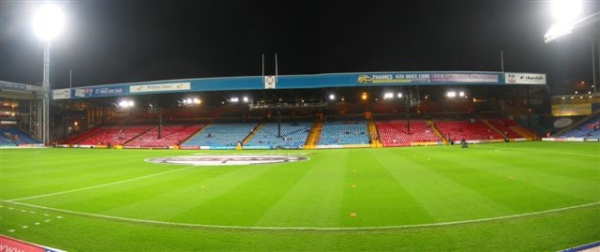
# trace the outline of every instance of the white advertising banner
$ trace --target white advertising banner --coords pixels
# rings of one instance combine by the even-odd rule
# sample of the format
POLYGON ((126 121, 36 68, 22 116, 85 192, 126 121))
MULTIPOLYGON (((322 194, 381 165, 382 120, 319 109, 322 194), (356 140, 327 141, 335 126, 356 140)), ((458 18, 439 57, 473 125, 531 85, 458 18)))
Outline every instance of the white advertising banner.
POLYGON ((52 90, 52 96, 53 100, 66 99, 70 99, 71 97, 71 93, 70 89, 55 89, 57 90, 52 90))
POLYGON ((505 73, 505 83, 508 84, 532 84, 543 85, 547 84, 546 81, 546 74, 528 73, 505 73))
POLYGON ((139 93, 156 92, 171 91, 175 91, 190 90, 191 86, 190 82, 180 82, 178 83, 172 83, 152 84, 136 85, 130 86, 130 93, 139 93))

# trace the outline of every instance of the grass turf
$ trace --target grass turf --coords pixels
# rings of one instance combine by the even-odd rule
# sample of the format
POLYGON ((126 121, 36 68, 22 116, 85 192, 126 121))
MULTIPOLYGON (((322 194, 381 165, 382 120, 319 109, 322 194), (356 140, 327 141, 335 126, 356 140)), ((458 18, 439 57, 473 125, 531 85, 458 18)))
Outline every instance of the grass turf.
POLYGON ((134 150, 55 149, 0 150, 0 197, 2 201, 0 233, 30 241, 72 251, 131 250, 382 250, 518 250, 529 251, 556 250, 599 240, 600 209, 597 204, 586 207, 506 219, 452 225, 405 228, 404 226, 466 221, 524 214, 600 202, 600 145, 591 143, 524 143, 473 145, 468 149, 452 146, 381 149, 353 149, 309 151, 245 151, 241 152, 134 150), (311 160, 295 163, 243 166, 177 166, 146 163, 144 158, 199 154, 287 154, 308 156, 311 160), (307 230, 230 229, 232 227, 311 228, 307 230), (119 220, 112 217, 192 225, 182 226, 119 220), (6 201, 48 207, 38 208, 12 204, 6 201), (350 230, 344 228, 365 228, 388 227, 384 229, 350 230), (64 217, 46 219, 44 215, 64 217), (317 230, 313 228, 324 228, 340 230, 317 230), (214 229, 205 225, 223 226, 214 229))

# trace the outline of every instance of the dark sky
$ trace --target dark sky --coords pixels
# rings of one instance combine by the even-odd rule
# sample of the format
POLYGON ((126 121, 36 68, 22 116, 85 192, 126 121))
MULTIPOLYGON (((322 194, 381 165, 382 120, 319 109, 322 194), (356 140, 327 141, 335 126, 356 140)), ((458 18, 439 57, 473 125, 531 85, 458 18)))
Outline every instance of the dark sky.
MULTIPOLYGON (((552 22, 549 1, 495 0, 397 1, 372 0, 368 1, 309 0, 305 1, 288 0, 216 0, 172 1, 128 0, 94 1, 59 1, 66 13, 68 21, 64 32, 53 44, 51 52, 51 82, 53 88, 69 87, 69 73, 72 69, 73 86, 81 86, 153 80, 232 76, 255 76, 261 74, 261 54, 265 53, 267 61, 267 73, 274 73, 274 53, 278 54, 279 74, 299 74, 374 71, 442 71, 446 70, 501 71, 500 52, 504 51, 505 71, 548 73, 550 85, 560 85, 566 79, 592 81, 592 74, 591 31, 597 32, 600 28, 598 22, 550 45, 543 42, 543 35, 552 22)), ((43 48, 32 32, 31 21, 34 11, 41 1, 26 1, 0 0, 0 79, 29 84, 41 83, 43 48)), ((584 15, 600 11, 600 1, 586 1, 584 5, 584 15)))

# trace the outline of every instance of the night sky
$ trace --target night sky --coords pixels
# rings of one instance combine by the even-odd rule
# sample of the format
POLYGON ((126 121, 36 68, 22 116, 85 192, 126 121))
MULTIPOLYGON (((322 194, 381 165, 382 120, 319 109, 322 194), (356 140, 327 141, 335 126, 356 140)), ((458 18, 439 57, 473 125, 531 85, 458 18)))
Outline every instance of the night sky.
MULTIPOLYGON (((549 44, 543 43, 543 35, 552 23, 549 1, 471 1, 386 1, 382 0, 360 1, 317 0, 299 1, 254 0, 142 1, 127 0, 99 1, 59 1, 68 18, 64 32, 53 44, 51 51, 51 88, 68 88, 72 70, 72 86, 80 86, 169 79, 261 75, 261 54, 265 53, 267 74, 274 74, 274 54, 278 53, 278 67, 280 75, 347 72, 385 71, 501 71, 500 51, 504 52, 505 71, 547 73, 550 86, 561 86, 568 80, 592 81, 592 56, 590 39, 600 34, 600 24, 596 23, 577 31, 570 36, 549 44)), ((12 1, 0 0, 0 80, 39 85, 42 80, 43 47, 31 29, 32 16, 41 1, 12 1)), ((583 7, 583 16, 600 10, 600 1, 586 1, 583 7)))

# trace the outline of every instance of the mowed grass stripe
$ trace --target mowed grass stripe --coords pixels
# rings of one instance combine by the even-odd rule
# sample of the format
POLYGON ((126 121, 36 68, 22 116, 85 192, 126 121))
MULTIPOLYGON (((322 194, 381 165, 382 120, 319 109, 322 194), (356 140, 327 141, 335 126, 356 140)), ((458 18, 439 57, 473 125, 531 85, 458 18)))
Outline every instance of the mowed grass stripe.
POLYGON ((39 215, 48 214, 54 216, 57 212, 17 205, 17 211, 9 211, 6 204, 0 211, 3 220, 0 232, 6 234, 6 230, 17 229, 18 231, 9 235, 15 237, 70 251, 265 251, 393 251, 397 250, 416 251, 555 251, 596 241, 600 234, 597 227, 600 222, 599 207, 595 206, 567 210, 559 213, 551 213, 507 220, 423 228, 390 229, 366 231, 342 230, 338 231, 248 230, 179 227, 160 225, 152 225, 123 221, 111 221, 101 218, 91 218, 79 215, 67 215, 62 219, 24 230, 19 230, 24 223, 33 223, 39 220, 39 215), (27 213, 21 213, 20 209, 26 209, 27 213), (33 210, 37 214, 29 214, 33 210))
MULTIPOLYGON (((251 226, 258 225, 287 226, 332 227, 394 226, 485 218, 551 209, 597 201, 599 179, 581 180, 581 175, 572 176, 552 175, 531 164, 524 152, 492 151, 488 146, 502 148, 510 144, 491 144, 487 145, 473 145, 468 149, 462 149, 458 146, 439 146, 435 147, 298 151, 243 152, 244 156, 254 153, 273 153, 312 156, 310 161, 296 163, 231 167, 193 167, 186 171, 106 187, 24 201, 28 203, 71 210, 141 219, 211 225, 251 226), (518 180, 522 177, 535 179, 540 172, 543 180, 518 180), (569 183, 578 181, 584 185, 568 187, 569 183), (507 174, 522 172, 512 180, 507 174), (552 183, 560 185, 553 188, 552 183)), ((50 164, 54 157, 61 165, 55 170, 64 172, 61 161, 71 155, 91 163, 92 168, 71 168, 75 174, 90 172, 85 184, 107 180, 105 174, 97 172, 103 169, 115 179, 126 179, 143 172, 153 174, 167 170, 178 169, 182 166, 151 164, 143 161, 147 157, 205 154, 239 154, 230 152, 119 150, 77 150, 43 149, 54 154, 39 157, 50 164), (105 160, 97 158, 107 153, 111 155, 105 160)), ((594 148, 583 148, 576 157, 594 163, 594 148)), ((561 173, 588 173, 594 169, 575 166, 561 173)), ((61 182, 67 184, 78 184, 81 176, 65 176, 61 182)), ((27 185, 6 184, 3 178, 2 189, 20 190, 27 185)), ((9 163, 11 175, 20 171, 13 167, 15 154, 9 163)), ((556 157, 556 150, 545 149, 541 152, 556 157)), ((57 189, 49 185, 45 190, 51 192, 57 189)), ((515 149, 530 146, 515 144, 515 149)), ((33 165, 32 169, 49 169, 33 165)))
MULTIPOLYGON (((579 199, 579 201, 572 202, 573 206, 587 202, 595 202, 600 200, 600 187, 599 189, 600 179, 600 153, 594 154, 596 148, 588 148, 600 145, 580 145, 575 143, 575 148, 570 149, 561 155, 557 155, 557 151, 541 151, 537 152, 532 156, 533 150, 525 148, 526 151, 522 151, 510 149, 495 149, 494 152, 490 152, 486 161, 495 160, 499 165, 495 167, 509 167, 511 170, 493 169, 480 169, 501 176, 506 176, 520 182, 552 191, 557 194, 579 199)), ((529 143, 529 145, 537 145, 540 143, 529 143)), ((569 205, 562 205, 558 207, 564 207, 569 205)), ((560 144, 556 146, 560 148, 560 144)))
POLYGON ((503 215, 508 212, 510 208, 492 199, 469 186, 465 186, 465 182, 474 183, 479 183, 475 177, 470 181, 455 181, 452 176, 471 176, 469 168, 458 165, 453 167, 448 159, 454 159, 457 153, 453 153, 454 149, 426 147, 411 149, 401 153, 395 153, 396 159, 403 164, 398 168, 390 167, 388 170, 398 182, 406 187, 408 192, 412 195, 434 220, 429 222, 449 222, 463 220, 467 218, 486 218, 503 215), (449 158, 435 158, 440 152, 449 154, 449 158))
MULTIPOLYGON (((308 227, 334 227, 339 225, 339 218, 346 215, 340 211, 344 190, 344 178, 348 152, 344 151, 338 152, 333 151, 319 153, 320 155, 315 156, 310 160, 301 164, 301 166, 308 167, 303 175, 299 177, 295 184, 289 188, 275 188, 282 190, 281 198, 269 209, 265 213, 254 225, 259 226, 308 227)), ((282 178, 277 176, 272 178, 277 180, 282 178)), ((286 167, 281 167, 281 169, 289 169, 286 167)))
POLYGON ((506 150, 524 153, 528 153, 532 158, 539 154, 547 155, 564 156, 571 158, 593 158, 600 162, 600 145, 596 142, 585 143, 573 142, 555 142, 551 143, 543 142, 514 142, 516 143, 500 144, 493 144, 489 145, 485 144, 481 145, 473 145, 477 148, 500 150, 506 150))
POLYGON ((575 143, 571 146, 568 146, 568 151, 558 152, 564 143, 554 143, 550 145, 556 144, 555 149, 548 149, 548 146, 542 145, 538 145, 541 143, 518 143, 514 145, 505 145, 508 146, 516 146, 511 148, 500 145, 486 145, 478 146, 478 149, 488 150, 491 159, 502 161, 515 161, 523 166, 563 177, 568 177, 576 179, 595 180, 600 176, 598 172, 600 168, 600 144, 589 143, 582 145, 575 143), (542 150, 530 149, 531 148, 538 148, 542 150))
MULTIPOLYGON (((259 166, 255 165, 247 166, 241 166, 237 169, 243 170, 250 175, 237 174, 246 177, 251 177, 251 179, 244 179, 244 182, 235 187, 225 191, 217 197, 211 197, 210 199, 183 213, 178 216, 172 221, 183 222, 187 222, 191 220, 197 223, 216 225, 254 226, 265 214, 272 207, 295 185, 301 177, 311 169, 311 166, 301 165, 298 163, 288 163, 284 164, 272 164, 259 166), (252 174, 262 167, 269 168, 259 174, 252 174)), ((224 180, 217 184, 213 185, 219 187, 227 187, 228 180, 224 180)))
MULTIPOLYGON (((188 223, 197 223, 197 221, 208 221, 202 216, 206 216, 206 212, 196 212, 187 219, 180 219, 179 217, 205 204, 210 204, 213 200, 222 196, 273 168, 272 166, 228 167, 211 168, 197 167, 192 167, 188 170, 159 177, 146 179, 116 186, 74 193, 60 197, 35 200, 28 203, 45 205, 72 210, 124 217, 164 221, 178 221, 188 223)), ((211 211, 216 212, 223 211, 219 208, 209 207, 211 211)), ((170 166, 174 169, 181 166, 170 166)))
POLYGON ((145 153, 120 150, 100 150, 76 149, 69 152, 59 149, 13 149, 11 150, 1 150, 3 154, 2 166, 3 170, 2 181, 4 185, 2 195, 2 199, 6 200, 71 190, 143 176, 170 169, 162 165, 154 165, 144 162, 145 153))
POLYGON ((490 157, 486 151, 474 149, 465 149, 463 150, 454 148, 454 152, 464 152, 463 158, 459 158, 451 152, 442 152, 435 154, 436 158, 443 160, 445 168, 435 169, 439 173, 444 174, 453 181, 486 196, 491 200, 512 209, 513 210, 504 214, 514 214, 533 211, 541 211, 549 209, 577 205, 590 202, 582 199, 576 195, 581 192, 568 193, 552 190, 519 180, 518 178, 510 174, 512 170, 519 169, 524 172, 530 169, 527 165, 516 169, 514 159, 501 159, 490 157), (458 168, 458 172, 453 170, 458 168), (507 170, 509 174, 504 174, 507 170), (497 172, 500 170, 504 172, 497 172))
POLYGON ((428 223, 434 220, 423 207, 408 191, 405 185, 399 184, 395 178, 388 171, 388 166, 397 167, 402 165, 393 154, 396 150, 388 149, 355 149, 350 151, 347 172, 346 192, 344 196, 344 209, 345 215, 342 223, 344 227, 377 226, 392 226, 428 223), (355 218, 348 215, 356 212, 355 218))
POLYGON ((576 205, 588 202, 600 201, 600 195, 598 186, 600 183, 600 173, 597 169, 595 172, 589 169, 578 169, 588 165, 579 163, 577 161, 557 160, 555 155, 545 156, 539 157, 540 161, 532 161, 530 157, 516 155, 512 158, 495 158, 496 162, 487 161, 491 165, 495 165, 487 168, 483 167, 473 167, 476 169, 525 184, 537 187, 579 200, 571 203, 576 205), (565 166, 559 165, 567 162, 571 165, 565 166), (566 170, 570 170, 568 174, 564 174, 566 170))

